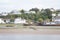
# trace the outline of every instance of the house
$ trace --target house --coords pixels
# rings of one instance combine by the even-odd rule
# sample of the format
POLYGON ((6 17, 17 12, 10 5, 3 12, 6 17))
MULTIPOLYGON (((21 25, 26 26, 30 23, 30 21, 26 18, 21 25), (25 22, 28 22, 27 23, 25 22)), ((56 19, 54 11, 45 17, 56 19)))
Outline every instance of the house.
POLYGON ((54 25, 58 24, 59 20, 58 22, 58 16, 55 15, 57 14, 52 14, 52 21, 47 21, 46 19, 43 23, 43 25, 54 25))
POLYGON ((53 20, 56 24, 60 24, 60 16, 57 16, 53 18, 53 20))
POLYGON ((2 12, 1 14, 0 12, 0 16, 7 16, 9 14, 5 12, 2 12))
POLYGON ((1 23, 4 24, 5 23, 3 19, 1 17, 0 20, 0 25, 1 23))
POLYGON ((10 12, 10 15, 17 14, 21 14, 21 12, 16 10, 14 10, 10 12))
POLYGON ((18 24, 22 24, 27 23, 25 19, 17 18, 16 17, 13 21, 10 19, 6 19, 0 18, 0 24, 3 23, 1 24, 6 23, 11 23, 18 24))
POLYGON ((1 24, 6 23, 11 23, 11 19, 8 19, 0 18, 0 23, 3 23, 1 24))
POLYGON ((10 23, 10 19, 4 19, 2 20, 6 23, 10 23))
POLYGON ((60 11, 58 14, 54 13, 56 14, 52 14, 52 21, 56 23, 56 24, 60 24, 60 11))
POLYGON ((44 22, 43 25, 56 25, 56 23, 54 22, 44 22))
POLYGON ((30 12, 35 14, 35 11, 30 11, 30 12))
POLYGON ((14 20, 15 25, 16 24, 22 23, 20 24, 26 23, 26 20, 25 19, 17 18, 14 20))
POLYGON ((25 11, 25 13, 31 13, 35 14, 35 11, 25 11))
POLYGON ((6 24, 13 23, 14 23, 14 20, 6 18, 0 18, 0 23, 6 23, 4 24, 8 23, 6 24))

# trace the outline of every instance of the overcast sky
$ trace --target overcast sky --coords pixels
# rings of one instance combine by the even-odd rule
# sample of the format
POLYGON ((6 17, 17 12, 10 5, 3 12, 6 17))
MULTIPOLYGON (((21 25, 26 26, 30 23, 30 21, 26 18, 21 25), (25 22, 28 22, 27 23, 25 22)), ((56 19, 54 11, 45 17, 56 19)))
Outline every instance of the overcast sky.
POLYGON ((38 9, 45 8, 51 8, 60 9, 60 0, 0 0, 0 12, 3 12, 8 11, 6 12, 13 10, 17 10, 15 9, 19 10, 17 9, 23 9, 28 10, 35 7, 40 8, 38 9))

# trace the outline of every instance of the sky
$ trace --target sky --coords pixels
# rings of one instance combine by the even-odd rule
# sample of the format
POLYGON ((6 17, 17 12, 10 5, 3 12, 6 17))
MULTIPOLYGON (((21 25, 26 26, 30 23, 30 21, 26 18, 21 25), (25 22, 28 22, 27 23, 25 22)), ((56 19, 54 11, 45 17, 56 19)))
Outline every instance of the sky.
POLYGON ((14 10, 20 10, 21 9, 28 10, 32 8, 36 8, 35 7, 40 9, 43 8, 51 8, 60 9, 60 0, 0 0, 0 12, 8 12, 14 10))

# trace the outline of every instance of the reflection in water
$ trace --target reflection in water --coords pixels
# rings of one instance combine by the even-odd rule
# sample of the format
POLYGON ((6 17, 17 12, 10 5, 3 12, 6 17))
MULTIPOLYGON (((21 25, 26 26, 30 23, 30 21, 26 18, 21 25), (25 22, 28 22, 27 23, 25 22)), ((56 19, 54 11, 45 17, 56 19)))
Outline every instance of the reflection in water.
POLYGON ((3 34, 1 35, 0 36, 0 40, 60 40, 60 35, 21 35, 17 34, 19 35, 15 34, 3 34))

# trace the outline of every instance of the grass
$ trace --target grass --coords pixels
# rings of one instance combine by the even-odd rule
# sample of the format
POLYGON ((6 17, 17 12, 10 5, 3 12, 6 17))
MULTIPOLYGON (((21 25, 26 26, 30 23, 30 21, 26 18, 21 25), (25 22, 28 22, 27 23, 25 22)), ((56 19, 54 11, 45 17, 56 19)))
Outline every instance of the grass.
POLYGON ((23 28, 23 25, 21 24, 0 24, 0 28, 3 27, 3 28, 6 27, 12 27, 23 28))
POLYGON ((0 26, 12 25, 16 25, 14 24, 0 24, 0 26))

